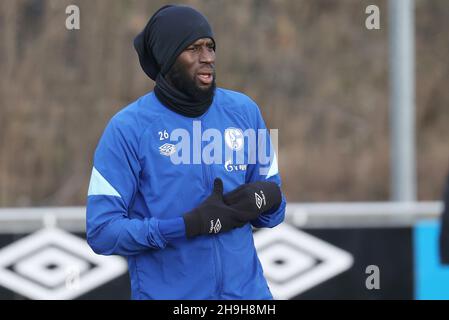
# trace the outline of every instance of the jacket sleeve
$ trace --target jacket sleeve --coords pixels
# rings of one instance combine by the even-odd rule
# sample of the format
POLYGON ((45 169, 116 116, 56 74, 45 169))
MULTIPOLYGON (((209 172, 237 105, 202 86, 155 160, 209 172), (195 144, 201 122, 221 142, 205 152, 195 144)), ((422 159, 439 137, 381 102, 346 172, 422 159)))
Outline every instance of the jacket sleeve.
MULTIPOLYGON (((129 218, 128 211, 135 197, 138 187, 140 171, 140 164, 138 156, 139 138, 133 129, 113 118, 106 128, 95 152, 93 169, 88 192, 86 214, 86 224, 87 242, 96 254, 109 255, 117 254, 126 256, 138 254, 145 250, 156 249, 163 249, 168 242, 160 232, 160 220, 152 218, 142 220, 129 218)), ((181 227, 180 220, 169 223, 170 232, 181 227)))
MULTIPOLYGON (((248 150, 253 155, 249 157, 256 161, 249 161, 246 177, 246 183, 258 181, 271 181, 277 183, 281 188, 281 178, 278 169, 277 157, 274 146, 271 138, 261 114, 257 105, 253 101, 254 107, 254 120, 256 124, 255 127, 257 128, 256 137, 256 145, 248 150)), ((257 228, 272 228, 283 222, 285 217, 286 201, 285 195, 282 192, 282 201, 280 206, 275 210, 270 211, 263 214, 251 222, 252 225, 257 228)))

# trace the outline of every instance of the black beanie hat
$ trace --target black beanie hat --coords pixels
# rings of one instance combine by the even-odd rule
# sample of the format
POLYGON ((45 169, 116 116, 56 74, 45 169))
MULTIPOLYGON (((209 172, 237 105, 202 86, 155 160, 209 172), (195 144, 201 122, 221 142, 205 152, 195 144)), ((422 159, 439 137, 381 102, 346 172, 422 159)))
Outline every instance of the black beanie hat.
POLYGON ((155 81, 159 73, 165 76, 184 49, 201 38, 211 38, 215 43, 212 30, 206 18, 198 11, 188 6, 168 5, 159 9, 152 17, 142 32, 134 39, 134 46, 138 54, 140 63, 143 70, 151 79, 155 81))

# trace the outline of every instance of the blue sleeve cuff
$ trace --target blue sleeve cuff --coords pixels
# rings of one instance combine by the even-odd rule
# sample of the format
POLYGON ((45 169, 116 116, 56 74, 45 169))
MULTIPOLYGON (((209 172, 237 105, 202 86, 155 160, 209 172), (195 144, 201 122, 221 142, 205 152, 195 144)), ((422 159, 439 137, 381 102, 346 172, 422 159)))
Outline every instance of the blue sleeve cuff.
POLYGON ((181 238, 186 236, 185 226, 184 221, 182 217, 173 219, 165 220, 159 220, 159 230, 162 235, 165 239, 165 240, 169 242, 176 239, 181 238))

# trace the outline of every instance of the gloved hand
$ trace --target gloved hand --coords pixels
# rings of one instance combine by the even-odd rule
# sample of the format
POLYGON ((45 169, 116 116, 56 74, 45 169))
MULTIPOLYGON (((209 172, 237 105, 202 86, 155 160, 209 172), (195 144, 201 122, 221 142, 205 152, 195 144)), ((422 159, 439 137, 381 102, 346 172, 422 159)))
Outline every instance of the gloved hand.
POLYGON ((241 227, 250 221, 258 217, 260 212, 257 210, 247 210, 245 205, 241 206, 246 210, 241 210, 237 207, 230 206, 225 203, 223 197, 223 183, 221 179, 217 178, 214 182, 214 188, 212 194, 201 204, 199 206, 183 216, 186 230, 186 236, 189 238, 205 234, 216 234, 220 232, 225 232, 235 228, 241 227))
POLYGON ((224 196, 225 203, 241 212, 250 212, 257 213, 256 218, 261 214, 273 209, 278 209, 282 201, 282 194, 280 188, 276 183, 267 181, 259 181, 251 183, 244 184, 224 196))

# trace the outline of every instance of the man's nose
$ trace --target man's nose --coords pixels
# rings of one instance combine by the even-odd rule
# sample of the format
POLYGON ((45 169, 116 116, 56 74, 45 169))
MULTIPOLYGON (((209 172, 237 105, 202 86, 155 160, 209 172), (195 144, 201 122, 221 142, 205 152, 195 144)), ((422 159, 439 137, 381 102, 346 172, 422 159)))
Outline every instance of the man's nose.
POLYGON ((214 50, 207 47, 206 47, 202 49, 202 52, 200 56, 200 62, 202 63, 206 63, 211 64, 215 62, 215 52, 214 50))

